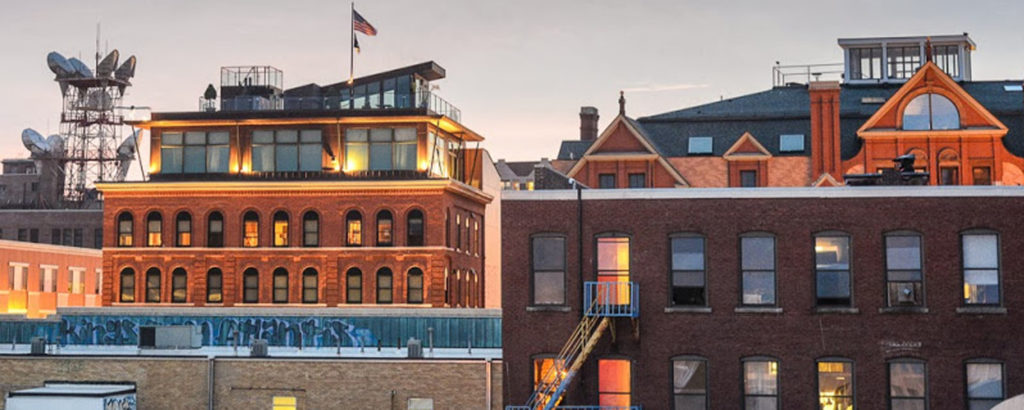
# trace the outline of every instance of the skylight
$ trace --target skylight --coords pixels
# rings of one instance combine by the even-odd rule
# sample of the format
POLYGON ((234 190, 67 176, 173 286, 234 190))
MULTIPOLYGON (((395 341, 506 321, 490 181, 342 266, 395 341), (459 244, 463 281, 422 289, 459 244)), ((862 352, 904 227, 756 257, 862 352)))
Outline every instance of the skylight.
POLYGON ((713 151, 713 141, 712 137, 706 136, 700 136, 698 137, 690 137, 688 141, 688 154, 711 154, 713 151))

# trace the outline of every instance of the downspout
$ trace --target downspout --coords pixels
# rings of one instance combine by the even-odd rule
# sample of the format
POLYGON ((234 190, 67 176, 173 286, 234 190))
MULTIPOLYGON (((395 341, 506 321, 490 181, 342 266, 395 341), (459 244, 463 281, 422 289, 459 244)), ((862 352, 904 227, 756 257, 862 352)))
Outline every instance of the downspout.
POLYGON ((215 410, 215 363, 216 357, 211 356, 208 361, 208 410, 215 410))
MULTIPOLYGON (((584 299, 584 295, 583 252, 584 248, 583 231, 583 212, 582 189, 577 180, 576 184, 577 196, 577 235, 578 243, 577 247, 578 259, 578 284, 577 288, 579 297, 579 302, 578 306, 580 309, 579 317, 581 321, 584 317, 585 313, 583 309, 584 299)), ((586 374, 581 367, 578 372, 581 391, 587 385, 586 380, 586 374)))
POLYGON ((486 379, 485 383, 486 387, 485 400, 486 409, 490 410, 492 407, 492 358, 488 358, 485 363, 485 375, 486 379))

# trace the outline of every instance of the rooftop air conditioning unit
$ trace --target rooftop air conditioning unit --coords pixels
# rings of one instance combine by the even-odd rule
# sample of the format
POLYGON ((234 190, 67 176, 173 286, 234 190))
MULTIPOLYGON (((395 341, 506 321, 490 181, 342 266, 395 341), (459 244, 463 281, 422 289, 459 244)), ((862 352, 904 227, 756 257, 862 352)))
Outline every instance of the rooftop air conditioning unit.
POLYGON ((40 355, 45 355, 46 351, 47 340, 42 337, 33 337, 31 340, 31 347, 30 354, 35 356, 40 355))
POLYGON ((901 305, 914 305, 918 303, 916 292, 914 284, 910 283, 902 283, 897 285, 897 293, 898 303, 901 305))
POLYGON ((408 354, 408 358, 423 358, 422 341, 418 339, 414 338, 409 338, 407 344, 408 354))
POLYGON ((268 348, 268 344, 267 340, 263 339, 256 339, 253 343, 251 347, 250 357, 269 357, 268 348))
POLYGON ((166 326, 140 326, 139 331, 139 347, 144 348, 167 349, 197 349, 202 347, 202 335, 201 331, 198 327, 191 325, 170 325, 166 326))

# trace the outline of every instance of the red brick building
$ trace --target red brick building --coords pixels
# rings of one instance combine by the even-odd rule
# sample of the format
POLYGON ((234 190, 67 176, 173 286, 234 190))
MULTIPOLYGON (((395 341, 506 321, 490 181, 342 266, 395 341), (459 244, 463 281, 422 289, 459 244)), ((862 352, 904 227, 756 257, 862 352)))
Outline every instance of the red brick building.
POLYGON ((164 305, 225 306, 279 304, 334 306, 363 304, 480 307, 485 305, 485 211, 494 196, 484 191, 486 152, 469 147, 484 138, 461 124, 459 110, 431 93, 428 82, 444 78, 444 68, 430 62, 322 87, 314 84, 282 91, 280 71, 269 67, 229 67, 222 69, 220 111, 213 99, 203 101, 203 112, 154 113, 150 120, 136 124, 150 133, 150 179, 146 182, 97 184, 104 194, 104 305, 164 305))
POLYGON ((847 187, 824 190, 812 188, 535 191, 506 192, 503 197, 503 352, 508 374, 508 405, 541 405, 547 397, 560 396, 562 405, 640 406, 661 409, 925 409, 986 408, 1024 391, 1024 356, 1017 335, 1023 332, 1024 282, 1019 274, 1023 267, 1020 205, 1024 192, 1016 187, 847 187), (530 402, 536 384, 548 390, 530 402))
POLYGON ((78 307, 99 306, 101 302, 100 290, 102 257, 99 250, 74 247, 0 240, 0 266, 7 272, 0 280, 0 314, 22 314, 29 318, 42 318, 55 313, 58 307, 78 307))

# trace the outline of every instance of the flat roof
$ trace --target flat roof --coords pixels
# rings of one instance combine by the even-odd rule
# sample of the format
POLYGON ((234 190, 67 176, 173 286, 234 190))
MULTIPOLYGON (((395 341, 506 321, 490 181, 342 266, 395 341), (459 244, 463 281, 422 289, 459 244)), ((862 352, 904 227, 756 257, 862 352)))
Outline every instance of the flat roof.
MULTIPOLYGON (((356 347, 304 347, 268 346, 268 357, 252 359, 267 359, 356 360, 502 360, 502 348, 438 348, 430 349, 428 340, 422 340, 423 358, 408 358, 407 340, 403 340, 401 349, 394 346, 384 346, 378 351, 376 346, 356 347)), ((58 347, 54 344, 48 345, 47 354, 40 356, 30 356, 31 346, 28 344, 16 344, 12 350, 8 343, 0 352, 0 358, 15 356, 30 358, 59 358, 63 356, 84 357, 127 357, 181 359, 233 358, 246 359, 250 358, 250 348, 243 344, 236 349, 232 346, 206 346, 196 349, 166 349, 140 348, 134 345, 67 345, 58 347)))
POLYGON ((134 384, 116 384, 112 383, 106 384, 82 383, 55 383, 47 382, 44 386, 35 388, 14 391, 8 392, 9 396, 56 396, 101 397, 113 395, 127 394, 136 392, 136 388, 134 384))
POLYGON ((838 43, 841 47, 852 46, 858 46, 871 44, 890 43, 918 43, 930 40, 933 44, 940 43, 964 43, 969 44, 972 49, 977 48, 974 42, 969 36, 967 32, 962 34, 942 35, 897 36, 881 37, 845 38, 839 38, 838 43))
MULTIPOLYGON (((818 198, 822 199, 841 198, 916 198, 939 197, 943 198, 962 197, 1024 197, 1024 187, 1018 186, 883 186, 855 187, 846 186, 822 188, 806 187, 723 188, 662 188, 640 189, 582 189, 582 200, 626 200, 703 199, 807 199, 818 198)), ((568 201, 577 199, 577 192, 573 190, 537 190, 533 191, 502 191, 501 196, 502 201, 568 201)))

